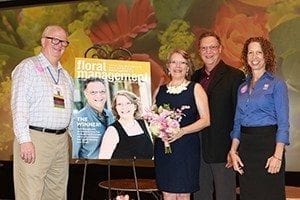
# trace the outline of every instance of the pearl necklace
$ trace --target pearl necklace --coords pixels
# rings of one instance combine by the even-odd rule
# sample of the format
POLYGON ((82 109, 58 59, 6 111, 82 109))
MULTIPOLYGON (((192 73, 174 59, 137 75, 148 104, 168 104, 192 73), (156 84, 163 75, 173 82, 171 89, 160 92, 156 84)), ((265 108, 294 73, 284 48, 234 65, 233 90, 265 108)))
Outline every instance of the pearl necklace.
POLYGON ((189 83, 189 82, 184 80, 181 84, 177 85, 170 85, 172 84, 167 85, 167 90, 166 92, 170 94, 180 94, 182 91, 187 90, 187 86, 189 83))

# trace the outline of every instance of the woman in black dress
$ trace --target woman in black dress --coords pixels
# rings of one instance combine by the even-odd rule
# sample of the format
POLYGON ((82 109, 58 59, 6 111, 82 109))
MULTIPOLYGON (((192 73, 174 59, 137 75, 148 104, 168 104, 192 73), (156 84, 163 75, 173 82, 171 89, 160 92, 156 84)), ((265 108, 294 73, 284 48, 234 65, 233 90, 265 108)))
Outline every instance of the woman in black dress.
POLYGON ((133 93, 125 90, 122 90, 117 92, 112 103, 112 109, 113 113, 118 120, 116 121, 108 127, 104 135, 100 148, 99 159, 129 159, 133 158, 142 159, 151 159, 153 156, 153 146, 152 139, 147 129, 145 122, 141 117, 140 108, 140 101, 138 97, 133 93))
POLYGON ((167 69, 171 79, 169 83, 158 88, 154 95, 154 101, 157 106, 168 104, 171 109, 179 109, 183 106, 187 106, 190 108, 183 111, 184 115, 180 123, 180 130, 171 134, 168 141, 171 145, 172 153, 165 154, 164 142, 159 138, 155 139, 154 153, 156 177, 158 187, 163 193, 164 200, 190 200, 190 193, 199 190, 199 166, 200 160, 199 131, 206 127, 210 124, 209 112, 206 94, 200 84, 188 81, 192 70, 192 63, 188 54, 182 50, 173 50, 168 57, 167 69))

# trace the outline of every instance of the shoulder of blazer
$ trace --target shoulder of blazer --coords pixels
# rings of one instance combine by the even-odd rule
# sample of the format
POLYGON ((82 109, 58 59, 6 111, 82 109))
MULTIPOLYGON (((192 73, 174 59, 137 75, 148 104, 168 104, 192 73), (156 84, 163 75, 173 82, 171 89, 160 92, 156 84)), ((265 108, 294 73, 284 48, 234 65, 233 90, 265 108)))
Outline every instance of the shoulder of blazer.
POLYGON ((220 67, 219 66, 220 73, 229 73, 233 75, 234 76, 241 77, 239 78, 244 79, 245 76, 243 71, 239 69, 229 65, 225 63, 221 60, 220 67))
POLYGON ((243 78, 244 78, 243 73, 241 70, 235 68, 228 65, 221 60, 220 62, 219 62, 214 75, 209 85, 207 90, 207 94, 210 95, 214 88, 223 80, 223 81, 226 80, 226 85, 225 83, 224 87, 227 87, 228 84, 231 84, 237 81, 238 82, 242 82, 243 78))

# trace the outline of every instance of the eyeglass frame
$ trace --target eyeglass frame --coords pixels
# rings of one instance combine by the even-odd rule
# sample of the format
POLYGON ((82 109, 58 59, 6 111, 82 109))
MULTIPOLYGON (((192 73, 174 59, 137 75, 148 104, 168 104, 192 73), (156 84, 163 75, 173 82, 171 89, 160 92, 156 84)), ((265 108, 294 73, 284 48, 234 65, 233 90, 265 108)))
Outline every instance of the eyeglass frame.
POLYGON ((106 94, 106 90, 93 90, 91 91, 87 91, 87 93, 93 96, 98 95, 96 94, 105 95, 106 94))
POLYGON ((203 46, 200 46, 199 49, 201 52, 204 52, 208 50, 215 51, 217 51, 220 46, 220 44, 216 44, 218 45, 203 46))
POLYGON ((176 61, 175 60, 167 62, 170 64, 168 65, 179 65, 177 64, 182 65, 188 65, 188 62, 184 61, 176 61))
POLYGON ((55 37, 46 36, 43 38, 50 39, 52 44, 54 45, 58 45, 60 42, 63 47, 67 47, 68 46, 70 42, 68 41, 59 39, 55 37), (55 42, 56 41, 58 42, 55 42))

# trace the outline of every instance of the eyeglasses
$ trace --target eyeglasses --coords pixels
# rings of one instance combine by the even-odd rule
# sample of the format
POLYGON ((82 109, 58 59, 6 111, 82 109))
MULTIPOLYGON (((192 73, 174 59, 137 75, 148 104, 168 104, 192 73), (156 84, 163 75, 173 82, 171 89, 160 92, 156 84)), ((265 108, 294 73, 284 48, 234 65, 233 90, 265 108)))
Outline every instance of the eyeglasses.
POLYGON ((50 39, 52 44, 54 45, 58 45, 60 42, 63 47, 67 47, 69 45, 69 41, 61 40, 57 38, 53 37, 49 37, 47 36, 44 38, 49 39, 50 39))
POLYGON ((203 52, 208 51, 206 50, 216 51, 219 47, 221 45, 213 45, 209 46, 201 46, 203 47, 200 46, 199 50, 201 50, 203 52))
POLYGON ((172 65, 188 65, 188 62, 184 61, 178 61, 172 60, 174 61, 170 61, 169 64, 172 65))
POLYGON ((94 96, 95 95, 99 94, 103 95, 107 93, 106 92, 105 90, 101 90, 97 91, 88 91, 88 93, 94 96))

